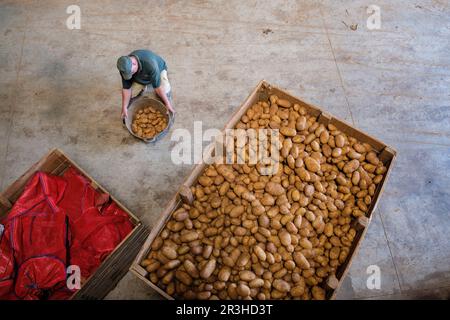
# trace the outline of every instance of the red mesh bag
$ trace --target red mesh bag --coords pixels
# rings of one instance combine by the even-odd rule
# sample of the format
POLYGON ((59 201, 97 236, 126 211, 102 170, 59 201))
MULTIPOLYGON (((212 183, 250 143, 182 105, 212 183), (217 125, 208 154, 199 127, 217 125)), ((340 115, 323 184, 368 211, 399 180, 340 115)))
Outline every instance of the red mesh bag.
POLYGON ((64 285, 66 276, 65 268, 68 250, 68 227, 65 213, 57 206, 62 197, 67 183, 60 177, 53 176, 38 171, 26 186, 24 191, 12 208, 8 216, 5 230, 10 237, 9 239, 16 264, 17 271, 15 285, 15 294, 22 299, 38 299, 50 294, 54 287, 64 285))
POLYGON ((47 299, 56 289, 66 286, 66 270, 64 262, 55 257, 49 256, 43 256, 39 257, 34 257, 22 264, 18 271, 16 284, 15 285, 15 294, 22 299, 26 300, 47 299))
POLYGON ((11 250, 10 245, 5 233, 0 236, 0 300, 14 299, 15 295, 13 294, 14 282, 14 258, 11 250))

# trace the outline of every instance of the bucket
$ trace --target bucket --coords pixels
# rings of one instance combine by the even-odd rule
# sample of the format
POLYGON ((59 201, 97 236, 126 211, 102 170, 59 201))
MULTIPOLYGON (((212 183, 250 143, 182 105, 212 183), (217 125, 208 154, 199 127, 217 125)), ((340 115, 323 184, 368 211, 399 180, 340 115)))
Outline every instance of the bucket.
POLYGON ((165 136, 170 129, 173 123, 174 116, 167 108, 163 103, 156 99, 145 95, 141 95, 131 100, 128 109, 128 117, 124 120, 124 124, 130 133, 130 134, 139 139, 147 143, 155 142, 165 136), (132 124, 138 112, 147 107, 152 107, 161 112, 161 113, 166 119, 168 124, 166 128, 152 138, 149 139, 143 138, 135 134, 132 130, 132 124))

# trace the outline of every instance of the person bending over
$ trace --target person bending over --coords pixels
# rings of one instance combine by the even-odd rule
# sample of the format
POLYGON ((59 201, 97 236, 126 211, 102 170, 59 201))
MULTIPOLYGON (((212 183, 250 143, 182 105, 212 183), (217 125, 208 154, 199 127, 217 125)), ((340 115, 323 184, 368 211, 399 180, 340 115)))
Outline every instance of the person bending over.
POLYGON ((171 87, 167 75, 167 64, 160 56, 149 50, 136 50, 125 56, 121 56, 117 62, 117 67, 122 78, 122 106, 121 117, 124 119, 128 117, 127 109, 129 105, 134 89, 141 89, 140 94, 146 91, 153 90, 171 112, 175 114, 172 103, 171 87), (151 90, 149 87, 151 84, 151 90))

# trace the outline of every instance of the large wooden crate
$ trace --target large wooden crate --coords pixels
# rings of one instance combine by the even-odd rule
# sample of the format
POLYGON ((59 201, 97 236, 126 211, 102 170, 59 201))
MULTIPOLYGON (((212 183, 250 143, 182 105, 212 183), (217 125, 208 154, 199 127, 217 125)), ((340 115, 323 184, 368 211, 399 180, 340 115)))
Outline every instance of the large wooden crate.
MULTIPOLYGON (((359 217, 355 222, 355 226, 357 234, 353 242, 348 256, 345 262, 338 269, 335 276, 328 278, 326 282, 326 295, 328 299, 334 299, 342 282, 351 266, 352 260, 356 255, 368 228, 372 215, 376 208, 395 159, 396 155, 396 151, 377 139, 354 128, 349 124, 337 118, 322 110, 318 107, 303 101, 295 97, 283 90, 269 84, 263 80, 257 86, 232 116, 225 126, 224 130, 234 128, 241 118, 252 105, 261 100, 267 100, 270 95, 275 94, 280 98, 289 100, 292 104, 296 103, 306 108, 309 114, 318 117, 318 122, 325 125, 332 124, 340 130, 350 136, 355 138, 361 142, 370 144, 374 150, 378 152, 379 158, 384 164, 387 169, 382 180, 378 185, 366 217, 359 217)), ((150 287, 167 299, 174 299, 160 288, 151 282, 147 277, 147 271, 139 264, 149 253, 152 242, 156 238, 170 218, 172 213, 181 205, 190 187, 196 183, 197 179, 203 172, 207 166, 204 162, 197 165, 186 179, 180 188, 178 193, 172 198, 160 217, 133 263, 130 269, 136 276, 142 280, 150 287)), ((214 152, 211 145, 208 154, 214 152)))
MULTIPOLYGON (((149 233, 148 229, 140 222, 138 218, 116 199, 110 195, 111 199, 123 210, 128 214, 132 223, 135 227, 127 236, 103 262, 97 270, 87 280, 82 286, 71 298, 74 299, 102 299, 116 286, 118 282, 127 272, 132 261, 135 257, 149 233)), ((70 167, 74 167, 82 174, 91 181, 91 185, 100 192, 109 194, 107 191, 73 161, 60 150, 54 149, 36 163, 2 193, 0 195, 0 218, 8 214, 12 206, 22 193, 26 184, 34 174, 38 171, 60 176, 70 167)))

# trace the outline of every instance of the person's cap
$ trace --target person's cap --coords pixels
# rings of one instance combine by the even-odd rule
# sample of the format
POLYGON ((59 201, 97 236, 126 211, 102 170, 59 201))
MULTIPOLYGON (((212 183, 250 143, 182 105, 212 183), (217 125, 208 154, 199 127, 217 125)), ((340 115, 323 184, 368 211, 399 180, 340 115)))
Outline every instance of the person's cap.
POLYGON ((117 67, 120 72, 122 76, 125 80, 128 80, 132 78, 132 62, 130 57, 128 56, 122 56, 118 59, 117 63, 117 67))

